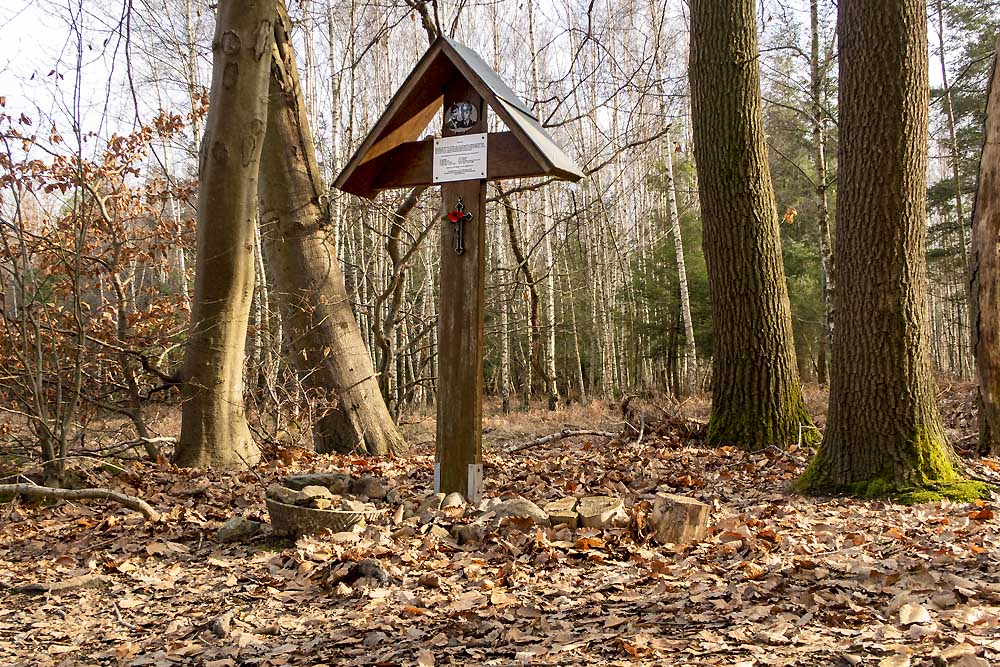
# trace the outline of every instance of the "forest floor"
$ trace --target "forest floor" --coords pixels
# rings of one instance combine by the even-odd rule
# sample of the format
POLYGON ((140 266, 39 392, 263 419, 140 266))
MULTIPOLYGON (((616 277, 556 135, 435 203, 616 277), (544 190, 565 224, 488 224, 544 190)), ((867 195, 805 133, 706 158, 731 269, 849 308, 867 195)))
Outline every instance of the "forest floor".
MULTIPOLYGON (((810 457, 804 448, 748 454, 733 448, 708 449, 681 428, 649 428, 639 443, 581 437, 512 453, 517 444, 566 427, 620 429, 619 407, 607 403, 502 415, 488 409, 485 442, 486 496, 544 501, 565 495, 613 494, 627 499, 633 525, 611 530, 538 528, 519 522, 503 523, 477 544, 459 545, 442 529, 459 519, 437 512, 432 522, 389 520, 361 531, 280 541, 266 532, 246 543, 219 545, 213 538, 222 521, 240 513, 266 522, 263 488, 289 472, 338 471, 379 474, 408 497, 425 496, 432 485, 432 417, 406 426, 414 450, 403 457, 373 461, 284 448, 252 471, 230 474, 178 470, 166 464, 129 463, 116 475, 94 466, 80 470, 94 485, 108 485, 145 498, 165 516, 151 525, 138 514, 98 501, 46 504, 10 502, 0 505, 0 665, 382 665, 722 665, 733 667, 784 665, 973 666, 1000 663, 1000 530, 993 503, 901 506, 886 502, 801 497, 786 490, 810 457), (649 540, 641 518, 656 491, 687 495, 712 505, 710 534, 697 544, 668 549, 649 540), (31 594, 23 586, 70 581, 89 586, 31 594)), ((974 436, 970 385, 943 386, 941 404, 953 441, 968 445, 974 436)), ((976 475, 1000 481, 1000 465, 994 460, 968 460, 976 475)), ((682 406, 685 416, 704 415, 708 403, 703 399, 682 406)), ((808 396, 818 413, 824 397, 817 389, 808 396)))

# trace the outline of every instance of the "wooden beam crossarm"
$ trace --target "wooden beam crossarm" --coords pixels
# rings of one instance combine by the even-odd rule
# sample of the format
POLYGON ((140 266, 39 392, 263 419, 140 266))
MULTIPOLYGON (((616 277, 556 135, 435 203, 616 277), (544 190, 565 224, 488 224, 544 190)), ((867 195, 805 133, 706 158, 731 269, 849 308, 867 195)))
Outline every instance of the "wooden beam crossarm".
MULTIPOLYGON (((353 192, 360 196, 366 196, 382 190, 400 188, 436 185, 433 180, 433 157, 434 143, 433 139, 401 143, 389 151, 365 162, 360 169, 370 170, 373 174, 368 190, 353 192)), ((518 139, 510 132, 487 134, 487 176, 485 180, 491 181, 545 176, 549 174, 522 146, 518 139)))

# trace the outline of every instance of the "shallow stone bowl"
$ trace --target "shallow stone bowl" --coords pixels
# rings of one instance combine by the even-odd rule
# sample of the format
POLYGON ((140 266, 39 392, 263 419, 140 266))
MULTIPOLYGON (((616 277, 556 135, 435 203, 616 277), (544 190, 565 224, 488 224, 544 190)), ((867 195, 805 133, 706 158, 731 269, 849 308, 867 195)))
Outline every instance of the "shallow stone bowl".
POLYGON ((273 534, 280 536, 300 536, 324 531, 341 532, 348 531, 362 521, 369 522, 378 521, 386 516, 388 510, 359 511, 331 510, 296 506, 278 502, 270 498, 264 498, 270 516, 273 534))

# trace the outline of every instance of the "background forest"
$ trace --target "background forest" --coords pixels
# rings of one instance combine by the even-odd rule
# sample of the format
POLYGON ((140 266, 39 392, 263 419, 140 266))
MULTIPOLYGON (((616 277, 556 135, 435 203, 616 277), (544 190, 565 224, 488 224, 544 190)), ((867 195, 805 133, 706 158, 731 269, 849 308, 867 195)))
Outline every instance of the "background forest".
MULTIPOLYGON (((290 5, 308 115, 323 178, 332 180, 426 46, 434 21, 489 60, 588 174, 580 184, 509 182, 491 186, 486 375, 488 392, 509 409, 543 398, 552 404, 632 394, 682 396, 707 390, 714 346, 695 172, 686 71, 688 21, 684 3, 440 3, 433 18, 421 3, 310 2, 290 5)), ((207 100, 214 12, 195 0, 157 3, 145 0, 124 15, 112 2, 59 7, 36 3, 6 10, 3 19, 26 46, 30 21, 41 20, 49 29, 28 58, 11 41, 4 56, 3 177, 5 331, 2 339, 6 409, 27 417, 49 461, 65 442, 85 437, 89 423, 110 412, 128 417, 134 437, 156 440, 145 417, 149 404, 175 400, 172 378, 182 355, 192 284, 197 153, 207 100), (51 401, 53 391, 73 400, 51 401)), ((825 383, 829 350, 832 222, 836 208, 837 72, 833 6, 818 0, 811 3, 764 2, 759 10, 764 116, 800 374, 805 382, 825 383)), ((930 319, 934 368, 955 378, 971 378, 965 274, 971 209, 991 52, 998 22, 997 3, 940 1, 928 5, 932 90, 931 155, 927 215, 930 319)), ((373 358, 381 390, 394 418, 423 411, 434 399, 436 371, 436 193, 429 189, 412 202, 401 227, 393 221, 407 193, 383 195, 374 205, 330 189, 325 195, 332 235, 358 323, 373 358)), ((330 399, 300 385, 281 354, 282 331, 266 257, 258 256, 246 377, 247 399, 261 417, 254 424, 264 439, 292 432, 330 399)))

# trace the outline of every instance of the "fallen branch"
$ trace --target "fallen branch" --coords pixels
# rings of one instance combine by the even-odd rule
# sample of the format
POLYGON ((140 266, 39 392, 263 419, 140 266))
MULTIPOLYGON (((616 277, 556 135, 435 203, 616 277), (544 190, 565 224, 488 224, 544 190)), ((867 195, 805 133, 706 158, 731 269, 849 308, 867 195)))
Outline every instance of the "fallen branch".
POLYGON ((616 433, 586 429, 582 430, 577 430, 565 429, 559 432, 540 437, 518 446, 508 451, 508 453, 513 453, 525 450, 534 447, 545 445, 568 437, 585 436, 596 436, 610 439, 618 437, 620 434, 616 433))
POLYGON ((31 583, 13 587, 14 592, 31 594, 44 593, 61 593, 84 588, 98 588, 111 585, 112 581, 111 576, 88 574, 56 582, 47 583, 43 582, 31 583))
POLYGON ((91 499, 100 499, 114 501, 129 509, 140 512, 148 521, 155 522, 159 520, 159 513, 143 500, 132 496, 107 489, 94 488, 84 489, 64 489, 28 484, 1 484, 0 489, 0 496, 9 495, 17 495, 68 500, 91 499))

